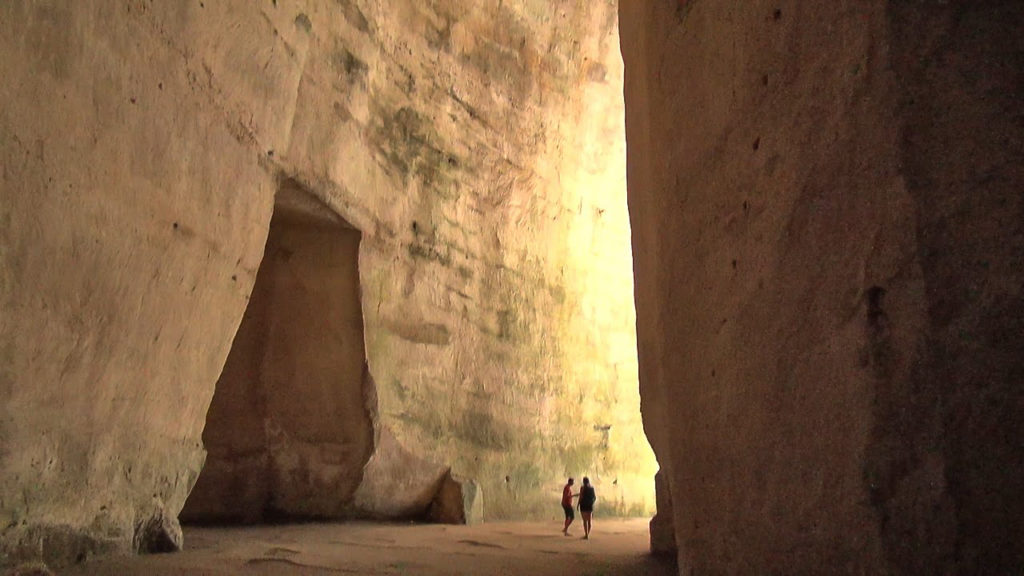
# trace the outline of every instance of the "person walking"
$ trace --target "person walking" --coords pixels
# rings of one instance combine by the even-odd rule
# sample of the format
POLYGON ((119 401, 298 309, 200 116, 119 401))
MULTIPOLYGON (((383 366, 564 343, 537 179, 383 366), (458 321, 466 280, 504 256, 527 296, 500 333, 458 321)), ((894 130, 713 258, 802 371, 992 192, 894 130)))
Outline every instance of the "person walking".
POLYGON ((569 535, 568 530, 574 519, 573 503, 571 499, 578 497, 580 494, 572 494, 572 487, 574 484, 574 479, 570 477, 563 489, 562 499, 561 502, 565 516, 563 534, 567 536, 569 535))
POLYGON ((594 487, 592 486, 588 477, 583 477, 583 486, 579 494, 578 507, 581 513, 585 533, 582 539, 589 539, 593 509, 596 499, 596 493, 594 487))

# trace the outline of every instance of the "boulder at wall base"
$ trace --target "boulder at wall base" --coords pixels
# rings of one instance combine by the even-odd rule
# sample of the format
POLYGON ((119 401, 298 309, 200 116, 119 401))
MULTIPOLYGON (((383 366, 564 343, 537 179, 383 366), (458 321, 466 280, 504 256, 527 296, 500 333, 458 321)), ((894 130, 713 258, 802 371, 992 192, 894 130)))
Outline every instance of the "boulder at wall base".
POLYGON ((443 478, 437 493, 432 501, 428 514, 429 521, 447 524, 477 524, 483 522, 483 510, 482 491, 476 480, 453 477, 449 471, 443 478))
POLYGON ((167 553, 180 551, 183 546, 183 533, 177 517, 167 515, 163 510, 159 510, 147 519, 137 522, 133 538, 133 549, 139 554, 167 553))

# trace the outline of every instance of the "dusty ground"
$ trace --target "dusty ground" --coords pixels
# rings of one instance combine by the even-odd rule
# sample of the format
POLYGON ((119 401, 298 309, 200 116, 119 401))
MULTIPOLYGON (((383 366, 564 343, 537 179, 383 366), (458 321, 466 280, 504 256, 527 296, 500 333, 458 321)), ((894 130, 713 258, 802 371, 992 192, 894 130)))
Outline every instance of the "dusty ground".
POLYGON ((382 575, 499 575, 503 574, 556 575, 674 575, 674 567, 649 557, 647 519, 609 520, 596 519, 590 540, 584 541, 578 519, 571 539, 560 535, 561 522, 493 523, 477 526, 346 524, 317 524, 245 528, 186 528, 186 551, 176 554, 97 560, 63 571, 61 575, 144 575, 148 576, 211 575, 274 575, 353 574, 382 575))

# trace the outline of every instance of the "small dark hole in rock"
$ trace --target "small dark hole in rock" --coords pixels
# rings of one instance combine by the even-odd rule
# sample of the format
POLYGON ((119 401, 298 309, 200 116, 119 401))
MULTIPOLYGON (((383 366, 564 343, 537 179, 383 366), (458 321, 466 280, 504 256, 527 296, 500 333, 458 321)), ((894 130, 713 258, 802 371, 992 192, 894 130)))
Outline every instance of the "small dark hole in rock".
POLYGON ((752 145, 753 150, 756 151, 759 149, 760 145, 760 137, 756 138, 752 145))
POLYGON ((762 76, 762 84, 765 86, 767 86, 769 81, 769 77, 767 74, 762 76))
POLYGON ((731 263, 734 270, 737 269, 738 263, 739 262, 735 259, 733 259, 731 263))
POLYGON ((237 275, 232 275, 231 278, 232 281, 237 281, 237 275))
POLYGON ((873 286, 866 292, 867 308, 867 313, 869 321, 873 322, 877 322, 884 313, 882 306, 882 302, 886 293, 884 288, 877 286, 873 286))
POLYGON ((773 13, 773 19, 777 21, 781 19, 782 15, 782 13, 781 9, 775 9, 773 13))
POLYGON ((274 155, 274 150, 270 149, 272 150, 268 150, 267 154, 269 157, 273 157, 274 155))
POLYGON ((173 225, 173 227, 175 230, 179 228, 179 224, 178 222, 174 222, 173 225))
POLYGON ((508 483, 512 480, 511 479, 510 476, 506 475, 505 478, 505 482, 508 483))

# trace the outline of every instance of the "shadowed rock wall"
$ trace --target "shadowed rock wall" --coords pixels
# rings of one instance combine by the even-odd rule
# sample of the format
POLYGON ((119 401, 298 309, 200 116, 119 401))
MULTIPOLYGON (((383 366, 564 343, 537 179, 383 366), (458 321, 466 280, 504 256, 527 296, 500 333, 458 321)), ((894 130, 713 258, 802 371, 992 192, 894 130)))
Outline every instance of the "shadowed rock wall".
POLYGON ((218 380, 202 436, 207 453, 206 463, 183 511, 181 520, 209 522, 257 522, 269 519, 343 517, 351 513, 352 499, 373 446, 373 432, 364 391, 365 351, 357 265, 360 233, 339 223, 292 213, 278 203, 272 220, 266 250, 249 303, 222 374, 218 380))
POLYGON ((1015 2, 732 2, 624 2, 620 8, 626 86, 629 198, 633 235, 644 422, 671 492, 671 527, 657 522, 660 537, 674 530, 681 573, 1017 573, 1024 565, 1021 500, 1024 474, 1024 341, 1023 332, 1024 183, 1021 111, 1024 107, 1024 7, 1015 2))
POLYGON ((210 402, 259 270, 278 183, 290 177, 363 233, 359 256, 366 357, 377 396, 372 418, 375 450, 354 497, 369 514, 402 515, 425 508, 447 474, 478 481, 487 518, 555 515, 563 476, 589 474, 598 486, 603 514, 649 510, 655 462, 640 432, 631 287, 622 141, 621 76, 614 3, 525 0, 521 2, 308 0, 102 3, 16 0, 0 4, 0 178, 0 543, 15 555, 71 560, 95 550, 126 550, 137 528, 178 513, 205 460, 201 436, 210 402), (386 490, 398 483, 408 501, 396 509, 386 490))

